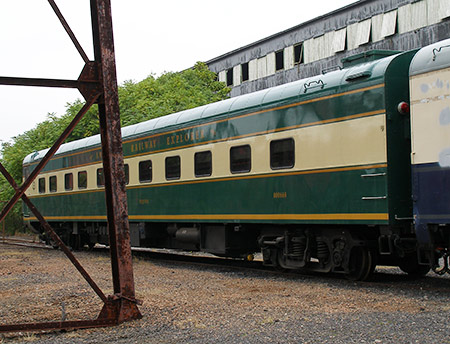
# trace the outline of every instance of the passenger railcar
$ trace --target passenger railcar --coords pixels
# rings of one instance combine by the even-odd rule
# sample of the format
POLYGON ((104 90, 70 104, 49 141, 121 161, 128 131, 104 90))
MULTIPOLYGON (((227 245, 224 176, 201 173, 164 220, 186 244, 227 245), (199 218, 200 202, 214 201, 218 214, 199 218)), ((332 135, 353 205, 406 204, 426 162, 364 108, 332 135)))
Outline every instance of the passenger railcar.
MULTIPOLYGON (((265 264, 282 268, 343 273, 351 279, 363 280, 368 278, 377 264, 397 265, 410 274, 426 274, 431 266, 440 271, 436 262, 445 256, 449 245, 449 196, 441 189, 448 184, 447 166, 434 154, 432 160, 421 158, 420 149, 428 146, 446 161, 450 145, 448 128, 439 124, 440 138, 435 136, 436 124, 431 124, 431 130, 424 130, 422 122, 428 123, 428 103, 422 103, 420 90, 426 77, 433 81, 444 67, 448 69, 450 55, 440 51, 433 66, 430 71, 421 69, 419 59, 411 65, 411 82, 408 69, 414 55, 427 57, 437 47, 429 47, 420 51, 398 52, 374 51, 347 58, 344 62, 344 69, 170 115, 122 129, 131 237, 132 246, 157 247, 204 251, 227 257, 246 257, 261 250, 265 264), (412 127, 409 113, 410 83, 412 92, 412 127), (439 211, 435 214, 434 194, 439 194, 439 211), (412 133, 413 159, 411 164, 411 127, 412 133), (416 183, 418 179, 428 178, 426 183, 416 183), (440 173, 438 180, 431 173, 440 173)), ((63 145, 26 193, 62 237, 73 247, 108 242, 99 135, 63 145)), ((448 85, 450 78, 446 73, 441 89, 442 121, 446 123, 449 100, 448 85)), ((29 154, 24 161, 24 176, 29 175, 46 151, 29 154)), ((24 207, 24 220, 39 230, 39 224, 24 207)))
POLYGON ((411 114, 412 150, 411 154, 412 172, 412 187, 414 224, 418 242, 420 260, 424 262, 431 262, 436 272, 440 274, 448 272, 448 265, 450 234, 449 228, 450 222, 450 161, 450 39, 423 48, 414 56, 410 68, 411 114), (437 262, 441 259, 442 263, 439 268, 437 262))

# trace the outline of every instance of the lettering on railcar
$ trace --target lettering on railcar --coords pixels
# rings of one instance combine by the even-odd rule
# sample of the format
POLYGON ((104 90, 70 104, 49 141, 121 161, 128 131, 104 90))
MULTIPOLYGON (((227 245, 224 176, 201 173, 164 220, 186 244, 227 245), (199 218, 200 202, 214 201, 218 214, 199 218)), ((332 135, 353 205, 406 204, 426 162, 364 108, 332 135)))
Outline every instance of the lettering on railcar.
POLYGON ((283 198, 287 198, 287 192, 274 192, 273 194, 273 198, 278 199, 283 198))
POLYGON ((102 160, 102 153, 99 149, 98 151, 95 151, 94 161, 102 160))
MULTIPOLYGON (((205 129, 199 129, 188 132, 175 133, 170 136, 167 136, 166 141, 167 146, 169 146, 189 144, 205 139, 206 135, 205 129)), ((211 133, 215 133, 212 131, 211 129, 211 133)))
POLYGON ((152 139, 148 139, 131 144, 130 151, 131 149, 131 153, 138 153, 146 151, 153 150, 159 147, 159 138, 154 138, 152 139))
POLYGON ((216 137, 217 133, 215 129, 201 128, 194 128, 196 129, 182 130, 169 134, 141 140, 130 144, 129 151, 132 154, 137 154, 147 152, 164 150, 165 149, 169 149, 173 147, 188 146, 200 142, 212 140, 216 137))

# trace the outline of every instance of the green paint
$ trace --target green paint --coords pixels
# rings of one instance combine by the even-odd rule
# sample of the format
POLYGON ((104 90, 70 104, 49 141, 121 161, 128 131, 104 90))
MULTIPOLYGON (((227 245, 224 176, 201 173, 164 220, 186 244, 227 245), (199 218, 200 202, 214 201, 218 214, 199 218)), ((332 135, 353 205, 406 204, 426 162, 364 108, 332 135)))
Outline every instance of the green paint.
MULTIPOLYGON (((372 214, 387 213, 387 200, 366 201, 361 198, 367 196, 386 194, 386 177, 364 178, 360 176, 369 173, 383 173, 387 170, 383 168, 368 169, 360 168, 355 170, 326 172, 288 175, 284 174, 244 179, 230 178, 219 180, 200 180, 196 183, 171 183, 164 186, 152 185, 130 188, 127 193, 128 197, 129 216, 152 215, 185 215, 256 214, 337 214, 360 213, 372 214), (344 185, 353 187, 335 187, 344 185)), ((103 192, 96 191, 52 196, 34 197, 33 201, 43 214, 50 217, 67 215, 85 217, 105 215, 105 204, 103 192)), ((340 223, 347 222, 363 224, 374 223, 385 223, 385 221, 351 220, 317 220, 289 221, 299 223, 340 223)), ((204 221, 215 222, 219 221, 212 218, 204 221)), ((282 220, 270 221, 271 222, 287 222, 282 220)), ((159 221, 171 221, 162 219, 159 221)))

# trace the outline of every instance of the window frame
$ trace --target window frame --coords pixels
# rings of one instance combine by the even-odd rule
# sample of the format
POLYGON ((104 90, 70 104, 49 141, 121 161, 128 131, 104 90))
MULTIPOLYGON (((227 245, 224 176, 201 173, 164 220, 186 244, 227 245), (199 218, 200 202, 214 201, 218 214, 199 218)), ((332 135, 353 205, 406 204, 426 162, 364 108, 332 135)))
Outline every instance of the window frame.
POLYGON ((79 171, 77 175, 77 183, 78 189, 87 189, 88 185, 88 180, 87 171, 83 170, 85 171, 79 171), (80 185, 80 176, 83 175, 85 176, 85 185, 80 185))
POLYGON ((49 192, 52 193, 58 192, 57 191, 57 176, 55 175, 49 177, 49 192))
POLYGON ((73 173, 66 173, 64 176, 64 190, 67 191, 72 191, 74 186, 73 179, 73 173), (69 176, 69 180, 68 182, 68 178, 69 176))
POLYGON ((275 52, 275 70, 276 72, 284 70, 284 49, 275 52))
POLYGON ((38 191, 41 195, 42 194, 46 193, 46 179, 44 176, 43 178, 39 178, 38 181, 38 191))
POLYGON ((139 182, 142 183, 148 183, 152 182, 153 178, 153 167, 152 160, 143 160, 139 162, 138 167, 138 174, 139 182), (150 172, 150 179, 143 179, 142 176, 144 173, 141 172, 144 171, 144 167, 145 167, 145 170, 149 170, 150 172), (149 163, 149 166, 148 166, 140 167, 145 163, 149 163))
POLYGON ((105 185, 104 171, 103 168, 97 168, 96 173, 97 187, 104 187, 105 185))
POLYGON ((246 62, 241 64, 241 81, 244 82, 249 81, 249 62, 246 62))
POLYGON ((181 177, 181 157, 178 155, 174 156, 169 156, 165 158, 165 174, 166 180, 179 180, 181 177), (174 176, 169 176, 168 173, 170 170, 168 167, 168 162, 171 161, 175 161, 173 160, 178 160, 178 165, 177 172, 179 173, 172 175, 174 176))
POLYGON ((124 164, 124 168, 125 180, 125 184, 128 185, 130 180, 129 168, 129 164, 124 164))
POLYGON ((252 160, 251 162, 252 155, 251 146, 248 144, 244 144, 246 145, 242 145, 230 147, 229 158, 230 164, 229 166, 231 174, 248 173, 251 171, 252 165, 252 160), (235 150, 242 149, 246 149, 247 147, 249 151, 248 164, 248 170, 246 169, 233 169, 233 162, 234 160, 234 165, 242 165, 242 162, 238 162, 235 160, 248 160, 245 157, 240 159, 233 159, 233 153, 235 150))
POLYGON ((233 86, 234 82, 233 68, 230 68, 226 70, 226 86, 228 87, 233 86))
POLYGON ((286 138, 274 140, 270 141, 270 147, 269 151, 270 161, 270 167, 272 170, 289 169, 293 168, 295 165, 295 141, 291 136, 290 138, 286 138), (288 157, 289 159, 290 164, 281 164, 284 162, 289 160, 283 155, 285 155, 287 151, 282 153, 278 152, 274 152, 275 147, 273 147, 277 144, 286 143, 289 142, 292 144, 292 151, 291 155, 293 156, 288 157), (282 160, 281 160, 275 164, 274 162, 275 156, 276 153, 278 155, 283 154, 282 160))
POLYGON ((293 55, 294 61, 294 65, 298 65, 304 63, 303 60, 303 42, 299 43, 298 43, 293 46, 293 51, 294 57, 293 55), (297 54, 297 49, 299 50, 297 54))
POLYGON ((207 177, 208 177, 212 175, 212 152, 210 150, 206 151, 196 152, 194 155, 194 174, 196 178, 207 177), (199 161, 197 160, 201 157, 205 157, 208 156, 209 158, 206 162, 204 161, 199 161), (202 170, 203 164, 208 164, 207 169, 205 169, 206 174, 205 172, 204 174, 202 170))

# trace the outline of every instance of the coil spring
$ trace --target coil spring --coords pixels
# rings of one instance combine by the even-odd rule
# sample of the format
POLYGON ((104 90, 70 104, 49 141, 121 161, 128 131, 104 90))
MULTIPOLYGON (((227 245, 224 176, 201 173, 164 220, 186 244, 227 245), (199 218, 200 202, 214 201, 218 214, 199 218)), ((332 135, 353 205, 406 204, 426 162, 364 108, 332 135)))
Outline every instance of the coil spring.
POLYGON ((317 241, 317 258, 322 262, 328 260, 330 254, 329 252, 328 245, 323 241, 317 241))
POLYGON ((290 240, 289 251, 290 256, 295 257, 293 258, 303 259, 306 248, 306 238, 304 237, 295 237, 290 240))

